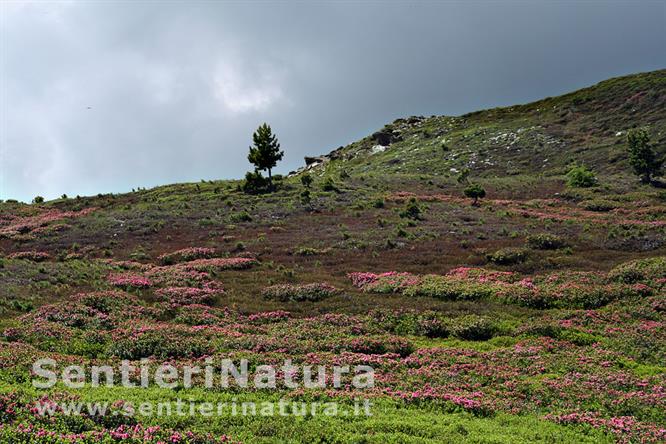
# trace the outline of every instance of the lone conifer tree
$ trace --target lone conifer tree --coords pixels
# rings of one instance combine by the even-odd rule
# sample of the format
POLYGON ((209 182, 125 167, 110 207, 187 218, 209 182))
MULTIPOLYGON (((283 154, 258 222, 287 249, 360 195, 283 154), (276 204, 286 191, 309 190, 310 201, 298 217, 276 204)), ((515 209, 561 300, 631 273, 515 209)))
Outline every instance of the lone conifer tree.
POLYGON ((628 132, 627 139, 629 157, 629 161, 635 172, 640 178, 641 182, 646 183, 650 183, 653 176, 659 174, 661 168, 662 162, 657 159, 655 154, 650 145, 649 136, 648 132, 644 129, 633 129, 628 132))
POLYGON ((267 170, 268 172, 269 187, 273 189, 271 169, 283 158, 284 152, 280 150, 280 145, 276 137, 272 132, 270 126, 264 123, 253 133, 253 145, 249 149, 248 159, 250 163, 254 164, 256 171, 267 170))

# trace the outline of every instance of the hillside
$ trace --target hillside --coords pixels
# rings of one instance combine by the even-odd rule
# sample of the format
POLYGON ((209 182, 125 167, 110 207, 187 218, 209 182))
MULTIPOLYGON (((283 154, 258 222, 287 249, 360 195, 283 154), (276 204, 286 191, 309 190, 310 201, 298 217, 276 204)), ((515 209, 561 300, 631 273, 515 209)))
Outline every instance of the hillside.
POLYGON ((441 116, 404 118, 397 120, 362 140, 340 148, 325 156, 310 158, 310 162, 333 161, 328 167, 361 174, 377 171, 406 174, 422 174, 447 177, 452 176, 463 168, 470 168, 475 176, 488 177, 523 174, 562 175, 573 161, 586 164, 602 174, 614 174, 628 171, 625 143, 627 129, 638 126, 649 126, 652 138, 662 155, 666 154, 666 70, 610 79, 591 87, 558 97, 544 99, 530 104, 479 111, 456 117, 441 116))
POLYGON ((405 118, 324 157, 309 160, 313 184, 305 189, 299 173, 276 179, 276 192, 256 195, 243 193, 240 180, 225 180, 169 185, 127 193, 65 198, 39 204, 0 202, 0 442, 255 443, 441 443, 664 442, 666 433, 666 191, 639 183, 627 167, 624 132, 633 126, 647 126, 662 155, 666 139, 666 70, 607 80, 591 88, 529 104, 453 117, 405 118), (205 359, 248 359, 251 368, 290 360, 298 365, 371 365, 376 373, 376 385, 362 390, 347 384, 334 389, 291 387, 281 383, 274 389, 231 387, 195 388, 55 387, 44 391, 31 386, 32 363, 42 357, 62 363, 118 365, 125 358, 137 366, 146 358, 151 369, 165 362, 180 366, 203 363, 205 359), (349 410, 359 398, 373 401, 373 415, 237 415, 227 410, 213 417, 123 416, 117 409, 143 402, 175 402, 181 398, 201 402, 334 402, 349 410), (70 417, 59 409, 45 419, 33 407, 64 400, 112 403, 115 414, 70 417), (596 172, 599 185, 587 188, 567 187, 563 174, 574 161, 586 164, 596 172), (488 193, 476 206, 463 195, 456 172, 467 167, 488 193))

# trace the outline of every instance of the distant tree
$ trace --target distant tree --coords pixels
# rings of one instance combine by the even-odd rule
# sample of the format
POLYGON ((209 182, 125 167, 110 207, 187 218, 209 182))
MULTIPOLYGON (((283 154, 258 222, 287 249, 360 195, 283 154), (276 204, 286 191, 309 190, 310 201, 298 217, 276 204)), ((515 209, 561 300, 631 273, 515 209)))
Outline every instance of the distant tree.
POLYGON ((663 162, 658 160, 650 144, 648 131, 644 129, 631 129, 627 135, 627 145, 630 164, 634 170, 635 174, 640 177, 641 182, 648 183, 652 182, 652 177, 659 174, 663 162))
POLYGON ((576 165, 571 168, 567 174, 567 185, 571 187, 578 187, 582 188, 591 187, 597 184, 597 179, 593 171, 590 170, 584 166, 580 165, 576 165))
POLYGON ((466 188, 464 190, 464 196, 474 199, 472 205, 478 205, 478 199, 482 198, 486 196, 486 192, 484 188, 478 184, 471 184, 466 188))
POLYGON ((302 175, 301 175, 300 179, 302 184, 305 188, 310 188, 311 185, 313 181, 312 177, 308 174, 306 173, 302 175))
POLYGON ((32 201, 32 203, 36 204, 40 204, 44 202, 44 198, 41 196, 36 196, 32 201))
POLYGON ((268 180, 269 188, 273 190, 272 175, 271 170, 276 166, 277 162, 283 158, 284 152, 280 150, 280 145, 275 135, 273 134, 270 126, 264 123, 253 133, 253 145, 249 149, 248 159, 255 167, 257 171, 268 170, 268 180))

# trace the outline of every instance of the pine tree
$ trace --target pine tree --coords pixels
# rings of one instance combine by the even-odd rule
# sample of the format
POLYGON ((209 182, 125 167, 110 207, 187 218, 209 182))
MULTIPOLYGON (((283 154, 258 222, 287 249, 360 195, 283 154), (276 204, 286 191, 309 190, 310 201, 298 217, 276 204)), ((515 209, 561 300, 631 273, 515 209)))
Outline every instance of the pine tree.
POLYGON ((276 166, 277 162, 283 158, 284 152, 280 150, 280 145, 276 137, 268 124, 264 123, 253 133, 253 145, 249 149, 248 159, 250 163, 254 164, 256 171, 268 170, 268 175, 269 187, 273 189, 271 169, 276 166))
POLYGON ((659 174, 661 166, 661 162, 657 160, 656 156, 650 145, 648 132, 644 129, 633 129, 628 132, 627 139, 629 157, 629 161, 635 172, 640 178, 643 183, 650 183, 652 176, 659 174))

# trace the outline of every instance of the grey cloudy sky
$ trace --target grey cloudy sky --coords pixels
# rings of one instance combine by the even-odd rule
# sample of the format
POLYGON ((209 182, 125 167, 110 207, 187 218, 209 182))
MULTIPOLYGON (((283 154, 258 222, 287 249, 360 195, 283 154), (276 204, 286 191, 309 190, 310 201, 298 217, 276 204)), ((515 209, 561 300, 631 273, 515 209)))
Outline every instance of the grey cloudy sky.
POLYGON ((16 198, 28 201, 37 194, 50 198, 67 195, 127 191, 135 187, 214 178, 240 178, 249 168, 246 157, 252 131, 264 120, 271 124, 287 154, 278 171, 284 173, 303 164, 303 155, 323 153, 364 136, 396 118, 410 115, 459 114, 477 109, 524 102, 562 93, 614 76, 663 68, 666 64, 666 1, 564 1, 318 2, 126 1, 14 2, 0 1, 1 84, 0 111, 0 199, 16 198))

